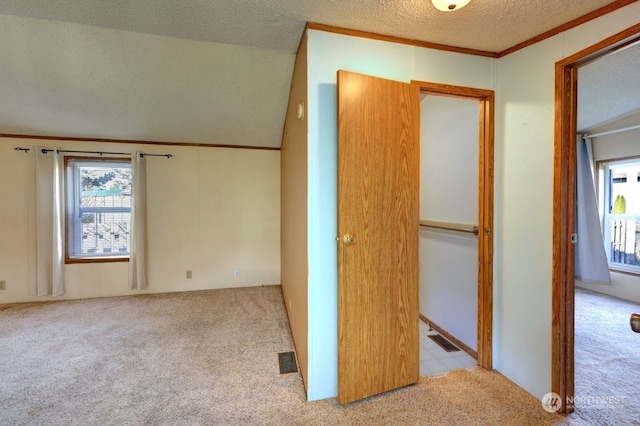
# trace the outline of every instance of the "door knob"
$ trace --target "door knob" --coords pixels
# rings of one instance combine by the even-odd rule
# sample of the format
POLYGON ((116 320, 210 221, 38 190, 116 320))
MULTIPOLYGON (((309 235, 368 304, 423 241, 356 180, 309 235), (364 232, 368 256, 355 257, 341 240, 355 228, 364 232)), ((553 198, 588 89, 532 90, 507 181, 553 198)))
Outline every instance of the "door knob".
POLYGON ((633 331, 637 333, 640 333, 640 314, 634 312, 631 316, 630 320, 630 324, 633 331))
POLYGON ((343 240, 344 244, 349 245, 354 244, 355 242, 355 238, 353 235, 349 234, 345 234, 343 237, 343 240))

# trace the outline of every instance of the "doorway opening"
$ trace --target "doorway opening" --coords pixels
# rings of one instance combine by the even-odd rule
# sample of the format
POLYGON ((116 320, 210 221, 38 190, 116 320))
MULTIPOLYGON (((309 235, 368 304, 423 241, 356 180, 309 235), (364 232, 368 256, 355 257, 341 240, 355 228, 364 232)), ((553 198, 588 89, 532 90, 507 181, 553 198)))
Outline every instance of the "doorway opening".
MULTIPOLYGON (((473 209, 476 218, 465 218, 449 222, 421 220, 421 228, 429 231, 444 227, 455 233, 464 234, 477 234, 477 244, 472 239, 470 243, 476 246, 470 251, 468 236, 459 240, 458 248, 466 245, 467 254, 477 252, 477 259, 470 260, 478 262, 474 272, 477 277, 477 288, 464 290, 475 296, 474 304, 477 308, 476 330, 470 334, 477 340, 466 345, 462 338, 453 343, 474 354, 480 367, 491 370, 492 366, 493 260, 493 166, 494 144, 494 91, 416 81, 412 81, 412 84, 418 85, 422 96, 444 98, 456 98, 456 100, 475 101, 470 103, 478 112, 476 124, 478 145, 472 149, 473 173, 477 174, 477 190, 474 194, 478 199, 472 201, 477 209, 473 209), (477 219, 477 225, 467 223, 476 221, 471 219, 477 219)), ((438 321, 433 318, 427 318, 421 315, 424 322, 438 321)), ((456 166, 451 168, 451 173, 458 173, 456 166)), ((468 322, 476 320, 476 318, 468 318, 468 322)), ((425 297, 421 288, 421 299, 425 297)), ((421 300, 421 311, 425 302, 421 300)), ((440 177, 446 180, 446 175, 440 177)), ((454 305, 448 308, 455 309, 454 305)))
POLYGON ((575 258, 574 237, 576 221, 576 177, 577 99, 577 71, 580 66, 602 56, 639 40, 640 23, 556 63, 555 103, 554 182, 553 250, 552 305, 552 389, 564 402, 560 412, 567 413, 574 411, 575 381, 574 335, 575 307, 575 258))

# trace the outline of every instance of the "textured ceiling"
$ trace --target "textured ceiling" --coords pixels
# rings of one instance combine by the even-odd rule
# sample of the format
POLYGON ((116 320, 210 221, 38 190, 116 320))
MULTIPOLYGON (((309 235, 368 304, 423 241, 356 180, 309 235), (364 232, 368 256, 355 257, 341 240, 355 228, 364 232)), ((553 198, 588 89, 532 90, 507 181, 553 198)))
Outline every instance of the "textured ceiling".
POLYGON ((4 14, 53 20, 174 37, 290 51, 296 51, 306 21, 430 42, 488 51, 499 52, 613 2, 612 0, 476 0, 454 13, 438 12, 428 0, 155 0, 1 0, 0 14, 4 14))
POLYGON ((628 115, 636 116, 640 111, 640 75, 637 71, 640 63, 640 44, 637 44, 607 55, 578 69, 578 118, 577 127, 579 131, 590 132, 608 130, 612 128, 629 126, 626 122, 634 119, 628 115))
MULTIPOLYGON (((295 52, 307 21, 321 24, 477 50, 500 52, 614 2, 613 0, 472 0, 468 6, 453 13, 438 12, 428 0, 0 0, 0 97, 0 133, 278 147, 280 143, 295 52)), ((640 86, 635 70, 640 59, 635 48, 586 66, 580 73, 579 129, 588 129, 640 109, 640 86)))

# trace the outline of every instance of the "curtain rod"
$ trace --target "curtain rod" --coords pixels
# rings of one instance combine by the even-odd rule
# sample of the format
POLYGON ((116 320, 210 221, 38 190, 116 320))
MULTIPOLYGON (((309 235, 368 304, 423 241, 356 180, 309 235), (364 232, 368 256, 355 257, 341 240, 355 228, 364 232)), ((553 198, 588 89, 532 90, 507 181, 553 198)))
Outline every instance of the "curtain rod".
MULTIPOLYGON (((41 151, 44 155, 50 152, 63 153, 77 153, 92 154, 96 154, 101 156, 105 154, 112 155, 132 155, 131 153, 123 152, 115 152, 93 151, 71 150, 60 150, 43 148, 41 151)), ((171 154, 160 154, 140 153, 140 157, 153 156, 158 157, 162 157, 171 158, 174 156, 171 154)), ((30 148, 15 147, 15 151, 29 152, 30 148)))
POLYGON ((585 139, 589 139, 597 137, 621 132, 630 130, 639 129, 640 125, 635 125, 633 126, 625 127, 608 131, 592 134, 587 134, 583 135, 584 140, 585 139))

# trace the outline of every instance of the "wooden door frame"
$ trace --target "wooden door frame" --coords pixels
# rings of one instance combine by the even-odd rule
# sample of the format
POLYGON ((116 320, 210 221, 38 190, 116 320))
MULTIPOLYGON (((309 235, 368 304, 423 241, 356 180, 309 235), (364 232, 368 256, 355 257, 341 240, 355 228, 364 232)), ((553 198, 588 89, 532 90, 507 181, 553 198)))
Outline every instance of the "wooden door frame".
POLYGON ((494 110, 495 98, 494 91, 475 88, 418 81, 412 81, 412 84, 418 85, 422 94, 459 98, 479 101, 479 174, 478 261, 478 300, 477 341, 478 366, 488 370, 492 369, 493 292, 493 223, 494 201, 493 197, 494 173, 494 110))
POLYGON ((575 232, 575 194, 577 118, 577 67, 638 39, 640 32, 640 23, 629 28, 564 59, 555 64, 555 112, 553 205, 552 296, 552 391, 559 395, 563 403, 559 412, 568 413, 573 411, 574 381, 574 328, 575 268, 574 247, 571 241, 571 234, 575 232))

